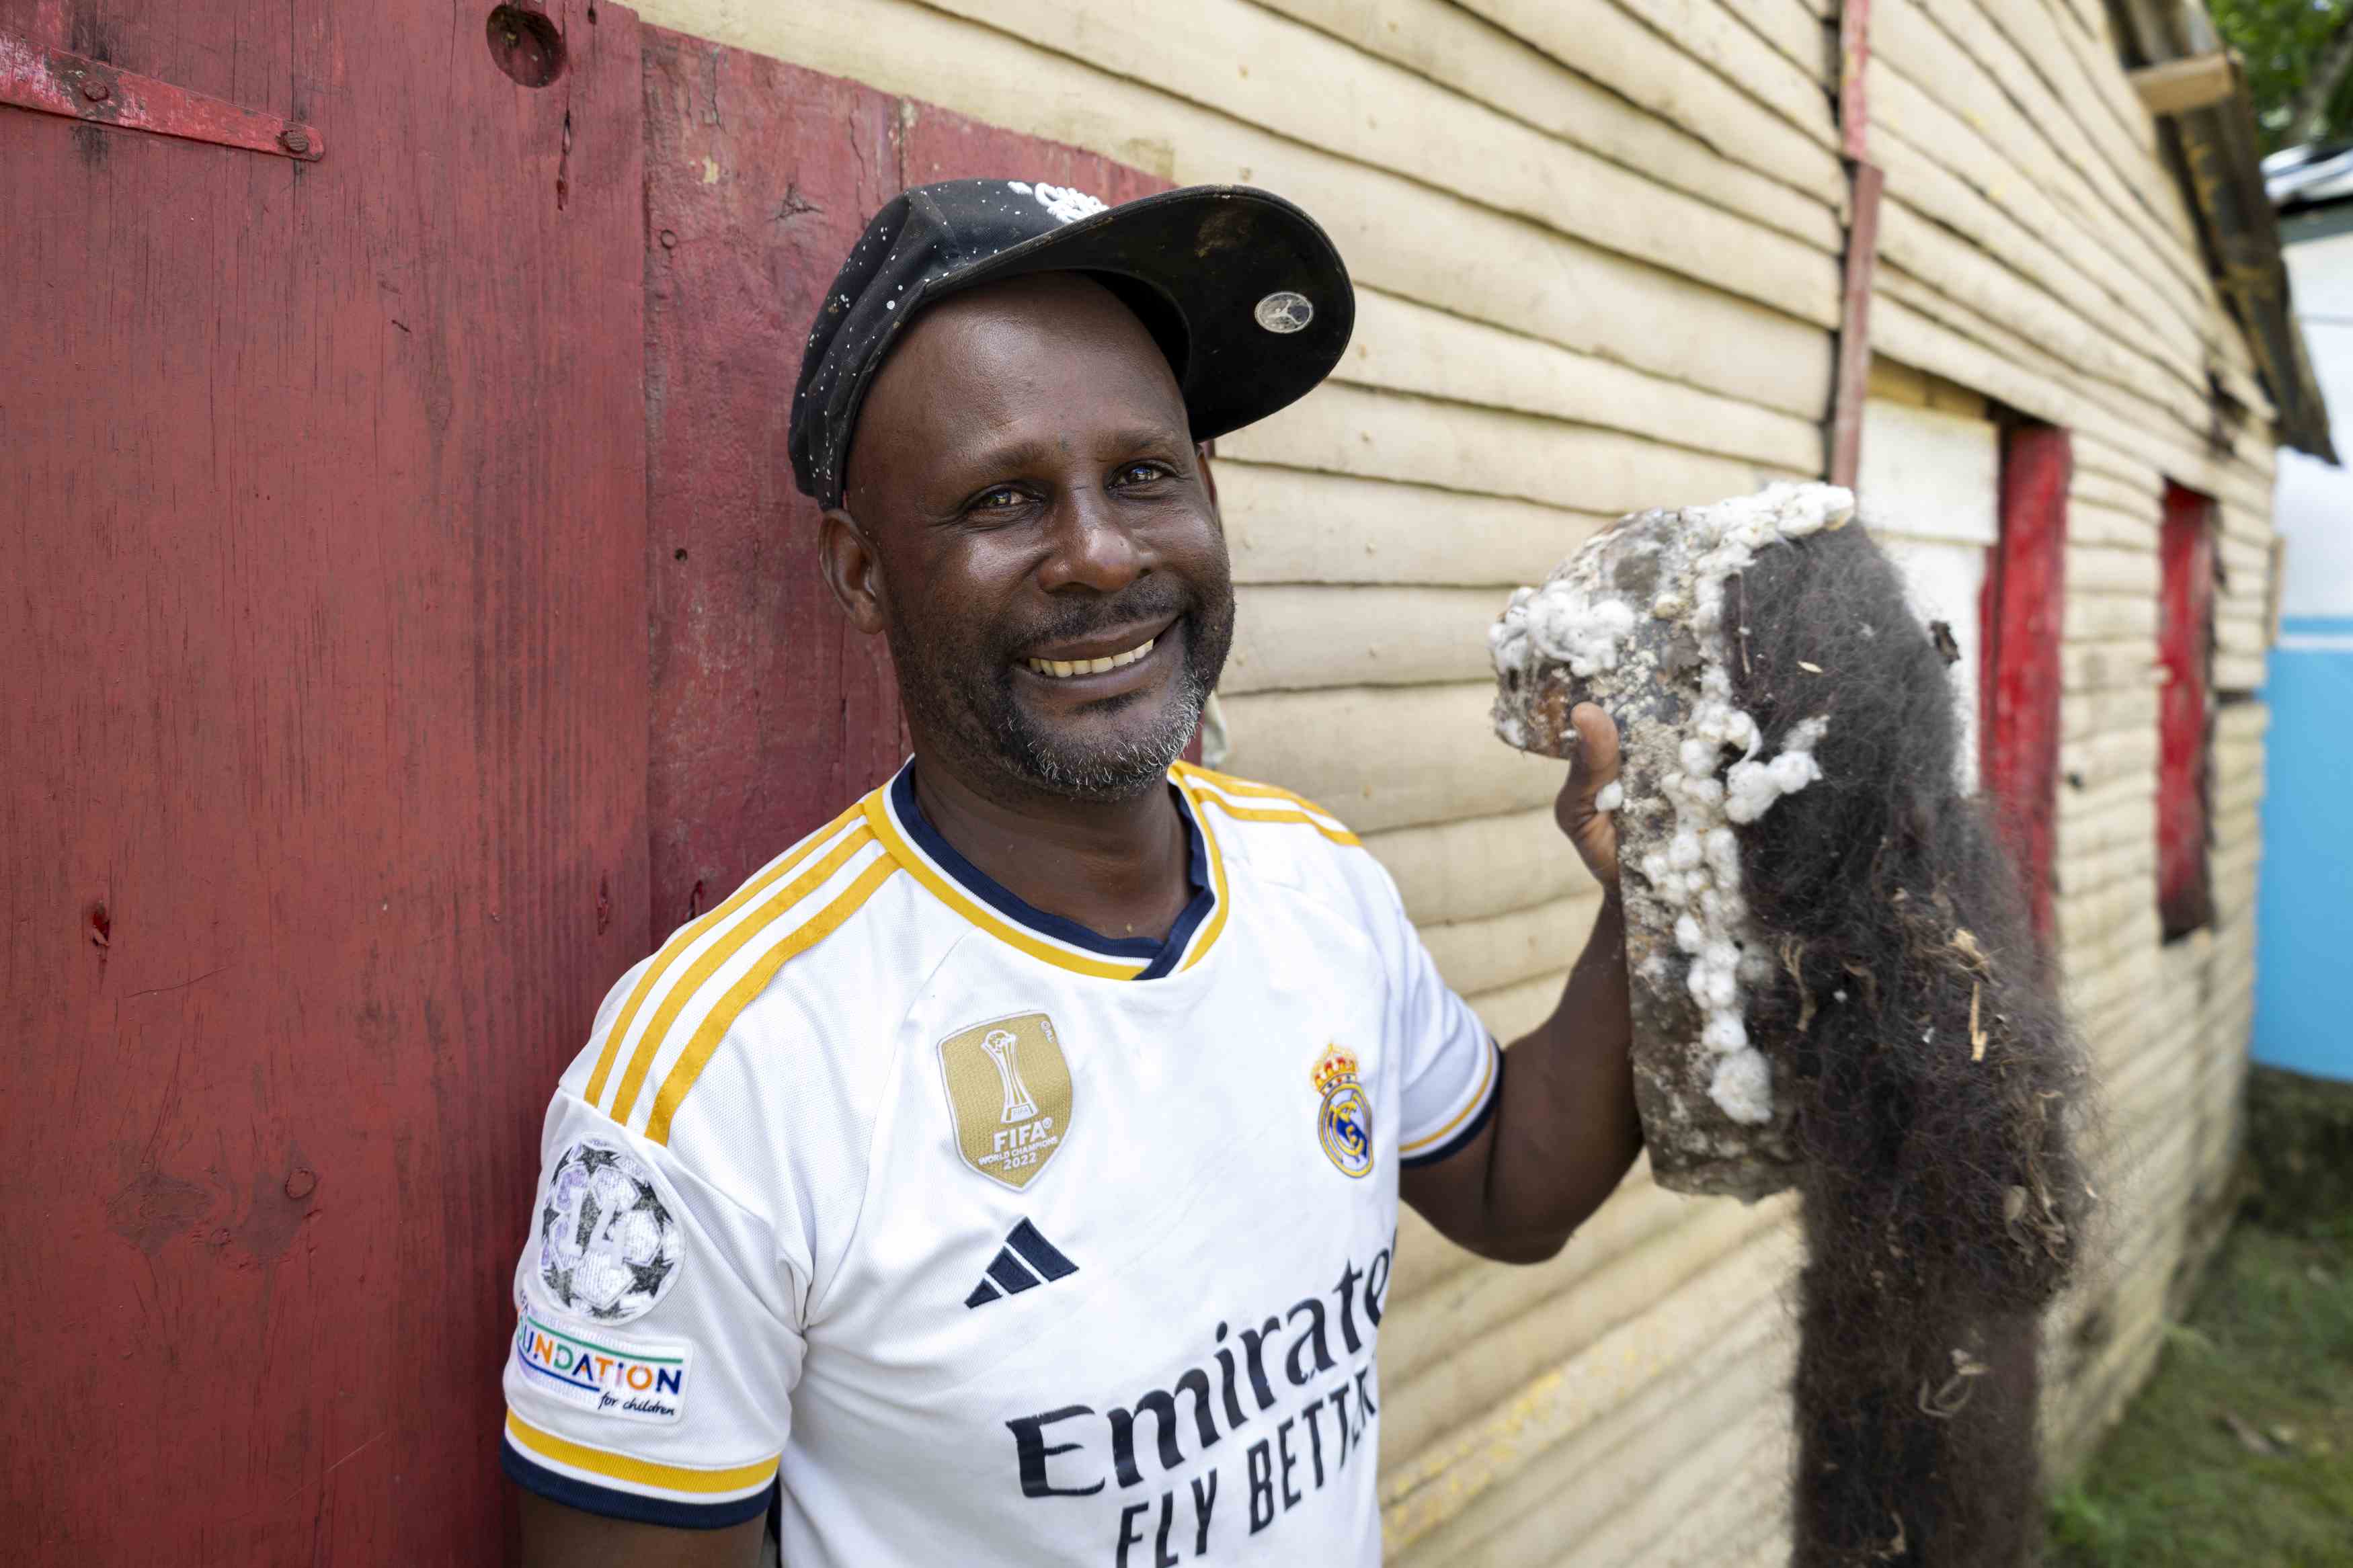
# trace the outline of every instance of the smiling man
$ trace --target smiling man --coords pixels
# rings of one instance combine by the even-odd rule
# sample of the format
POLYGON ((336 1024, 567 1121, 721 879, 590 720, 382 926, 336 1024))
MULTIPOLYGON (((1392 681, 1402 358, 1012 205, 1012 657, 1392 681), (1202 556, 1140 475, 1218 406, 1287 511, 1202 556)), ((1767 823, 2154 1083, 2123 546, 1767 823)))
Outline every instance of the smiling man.
POLYGON ((1505 1055, 1437 974, 1383 869, 1335 817, 1293 795, 1178 763, 1229 650, 1235 602, 1205 441, 1296 400, 1337 363, 1354 315, 1346 273, 1320 228, 1287 202, 1245 188, 1182 189, 1113 209, 1052 185, 968 180, 907 192, 878 215, 844 266, 809 337, 791 437, 798 480, 823 506, 825 576, 857 627, 887 638, 913 741, 913 760, 620 979, 547 1115, 540 1201, 518 1273, 503 1459, 524 1490, 526 1561, 544 1564, 748 1564, 772 1516, 788 1567, 1010 1562, 1160 1568, 1181 1562, 1375 1564, 1381 1552, 1375 1479, 1382 1398, 1375 1369, 1401 1195, 1462 1246, 1512 1262, 1551 1257, 1638 1152, 1613 829, 1593 801, 1617 770, 1616 733, 1597 709, 1576 715, 1584 747, 1556 815, 1610 896, 1554 1016, 1505 1055))

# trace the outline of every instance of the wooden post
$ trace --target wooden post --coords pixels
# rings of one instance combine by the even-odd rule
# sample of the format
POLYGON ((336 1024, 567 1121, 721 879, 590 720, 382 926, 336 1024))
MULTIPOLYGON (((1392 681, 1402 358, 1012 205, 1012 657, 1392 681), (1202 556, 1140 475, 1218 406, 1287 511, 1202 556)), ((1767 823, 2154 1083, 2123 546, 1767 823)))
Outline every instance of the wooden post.
POLYGON ((1875 264, 1878 223, 1883 176, 1868 160, 1868 110, 1864 81, 1869 56, 1869 0, 1846 0, 1841 9, 1841 80, 1838 102, 1842 152, 1851 177, 1851 207, 1829 440, 1829 479, 1852 488, 1859 471, 1862 416, 1870 363, 1868 321, 1875 264))

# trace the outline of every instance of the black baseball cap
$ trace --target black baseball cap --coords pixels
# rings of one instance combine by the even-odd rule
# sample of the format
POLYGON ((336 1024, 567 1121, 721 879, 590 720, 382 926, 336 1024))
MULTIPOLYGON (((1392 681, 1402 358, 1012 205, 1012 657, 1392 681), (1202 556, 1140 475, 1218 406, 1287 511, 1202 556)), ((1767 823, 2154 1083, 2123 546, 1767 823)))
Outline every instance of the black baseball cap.
POLYGON ((828 508, 840 504, 852 433, 868 387, 910 318, 938 299, 990 280, 1044 271, 1082 271, 1110 288, 1141 320, 1175 370, 1197 441, 1229 432, 1284 407, 1317 385, 1345 353, 1354 323, 1353 290, 1340 256, 1320 226, 1296 205, 1262 190, 1233 185, 1187 186, 1111 207, 1078 190, 1026 181, 965 179, 903 191, 875 216, 837 275, 808 335, 788 432, 797 486, 828 508))

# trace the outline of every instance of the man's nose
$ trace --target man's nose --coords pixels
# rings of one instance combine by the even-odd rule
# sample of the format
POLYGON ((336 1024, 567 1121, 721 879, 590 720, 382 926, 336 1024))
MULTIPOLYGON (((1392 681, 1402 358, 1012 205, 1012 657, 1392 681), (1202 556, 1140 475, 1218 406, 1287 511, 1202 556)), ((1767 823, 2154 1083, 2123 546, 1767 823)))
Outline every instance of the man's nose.
POLYGON ((1039 583, 1049 593, 1074 586, 1106 594, 1118 592, 1149 569, 1149 554, 1119 515, 1111 498, 1092 487, 1069 493, 1064 503, 1055 509, 1050 551, 1039 572, 1039 583))

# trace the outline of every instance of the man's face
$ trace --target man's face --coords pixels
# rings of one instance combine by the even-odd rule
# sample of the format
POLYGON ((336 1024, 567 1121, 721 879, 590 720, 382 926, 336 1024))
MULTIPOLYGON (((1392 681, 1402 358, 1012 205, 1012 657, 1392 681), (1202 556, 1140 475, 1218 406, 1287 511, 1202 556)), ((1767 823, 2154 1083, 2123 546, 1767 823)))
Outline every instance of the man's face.
POLYGON ((1045 274, 982 288, 934 305, 906 333, 869 390, 850 450, 845 508, 871 549, 871 568, 836 575, 853 614, 886 631, 911 724, 920 742, 986 790, 992 781, 1089 798, 1124 798, 1155 785, 1192 734, 1230 644, 1233 604, 1225 540, 1172 370, 1139 321, 1103 286, 1073 274, 1045 274))

